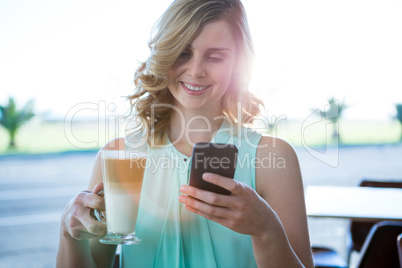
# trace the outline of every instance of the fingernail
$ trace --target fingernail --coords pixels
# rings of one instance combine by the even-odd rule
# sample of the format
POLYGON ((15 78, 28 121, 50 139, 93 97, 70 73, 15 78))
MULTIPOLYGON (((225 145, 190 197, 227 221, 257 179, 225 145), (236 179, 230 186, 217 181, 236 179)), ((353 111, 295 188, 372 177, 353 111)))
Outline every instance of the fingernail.
POLYGON ((182 185, 180 188, 181 193, 182 192, 185 192, 187 189, 187 185, 182 185))
POLYGON ((209 173, 204 173, 203 176, 204 181, 206 179, 207 180, 211 178, 211 174, 209 173))

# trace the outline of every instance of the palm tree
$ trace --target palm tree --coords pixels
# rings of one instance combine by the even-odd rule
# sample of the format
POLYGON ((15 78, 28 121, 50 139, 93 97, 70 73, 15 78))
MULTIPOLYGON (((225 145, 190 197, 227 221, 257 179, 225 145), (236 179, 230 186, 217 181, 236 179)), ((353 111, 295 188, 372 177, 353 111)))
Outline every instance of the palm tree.
POLYGON ((397 113, 396 112, 396 117, 395 117, 399 122, 401 126, 401 129, 400 142, 402 142, 402 104, 395 104, 396 111, 397 113))
POLYGON ((333 97, 332 97, 328 99, 328 104, 329 108, 325 111, 320 110, 320 113, 321 117, 326 119, 330 121, 334 127, 333 129, 333 133, 332 135, 333 139, 339 139, 340 142, 340 135, 338 131, 337 127, 335 127, 335 124, 337 124, 342 116, 344 111, 348 106, 343 99, 342 103, 341 103, 333 97))
POLYGON ((22 109, 18 110, 17 109, 15 101, 13 97, 9 97, 7 106, 0 105, 0 124, 5 128, 9 135, 9 149, 14 149, 16 146, 15 140, 16 134, 18 130, 22 125, 28 121, 35 115, 33 111, 33 101, 31 100, 25 104, 25 105, 22 109))

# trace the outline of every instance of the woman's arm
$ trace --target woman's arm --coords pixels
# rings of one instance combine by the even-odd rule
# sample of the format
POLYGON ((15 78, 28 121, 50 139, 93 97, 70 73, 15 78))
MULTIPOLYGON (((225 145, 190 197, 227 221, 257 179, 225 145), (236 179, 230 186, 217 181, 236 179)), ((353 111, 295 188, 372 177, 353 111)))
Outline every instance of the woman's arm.
POLYGON ((279 263, 283 263, 283 267, 293 267, 285 265, 285 260, 290 261, 289 265, 295 260, 294 255, 307 267, 314 267, 312 256, 308 230, 304 196, 304 189, 298 159, 293 147, 283 140, 270 137, 263 137, 260 142, 261 147, 257 151, 257 159, 259 159, 260 167, 256 167, 256 189, 260 196, 267 202, 274 212, 277 220, 274 223, 276 231, 274 233, 269 231, 264 235, 253 238, 253 246, 256 259, 261 259, 262 263, 265 263, 264 259, 271 260, 278 258, 279 263), (278 247, 267 247, 271 242, 275 243, 278 247))
MULTIPOLYGON (((98 242, 99 238, 106 234, 106 226, 90 216, 90 210, 95 208, 100 210, 104 210, 104 199, 95 194, 103 189, 100 156, 98 152, 93 169, 88 189, 87 191, 83 191, 75 196, 67 205, 62 215, 59 247, 57 255, 57 267, 111 267, 113 263, 116 246, 105 245, 98 242)), ((119 139, 111 142, 101 150, 113 150, 124 149, 124 139, 119 139)))

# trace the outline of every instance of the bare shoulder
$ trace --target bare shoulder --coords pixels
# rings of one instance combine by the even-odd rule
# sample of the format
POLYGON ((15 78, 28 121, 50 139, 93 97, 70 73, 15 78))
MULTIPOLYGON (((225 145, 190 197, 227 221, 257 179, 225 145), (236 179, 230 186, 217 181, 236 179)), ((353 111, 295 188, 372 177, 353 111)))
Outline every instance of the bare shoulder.
POLYGON ((296 153, 294 148, 291 144, 284 140, 279 138, 268 136, 262 136, 260 141, 258 150, 257 151, 257 157, 265 157, 268 155, 273 154, 288 158, 296 157, 297 159, 296 153))
POLYGON ((99 151, 106 150, 124 150, 125 148, 125 139, 123 138, 117 138, 115 139, 110 141, 99 151))
POLYGON ((259 144, 259 148, 257 149, 256 174, 256 183, 259 194, 263 196, 273 196, 269 193, 277 190, 275 186, 286 184, 293 184, 295 183, 300 186, 301 180, 301 176, 299 164, 296 152, 292 145, 291 145, 286 141, 282 139, 268 136, 263 136, 259 144))

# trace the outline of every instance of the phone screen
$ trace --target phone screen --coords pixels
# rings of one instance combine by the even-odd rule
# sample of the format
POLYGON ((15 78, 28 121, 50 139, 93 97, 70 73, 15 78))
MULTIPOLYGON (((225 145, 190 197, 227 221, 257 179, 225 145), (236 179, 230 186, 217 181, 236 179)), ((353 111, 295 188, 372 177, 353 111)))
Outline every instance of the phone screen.
POLYGON ((202 179, 202 175, 206 172, 214 173, 223 176, 230 178, 234 177, 236 166, 238 150, 236 146, 231 144, 207 143, 196 143, 193 149, 190 177, 189 185, 202 189, 221 194, 230 195, 230 191, 218 186, 205 181, 202 179))

